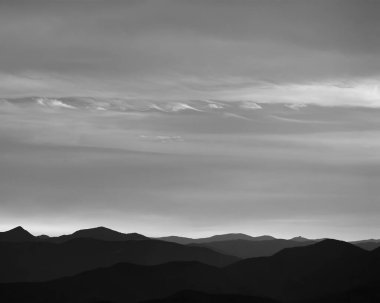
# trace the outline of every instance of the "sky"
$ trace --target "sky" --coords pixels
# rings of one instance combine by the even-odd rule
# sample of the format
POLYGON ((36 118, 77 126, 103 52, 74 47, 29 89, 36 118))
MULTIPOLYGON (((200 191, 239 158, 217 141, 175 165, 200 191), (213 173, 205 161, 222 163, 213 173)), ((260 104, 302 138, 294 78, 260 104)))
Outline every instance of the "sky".
POLYGON ((0 0, 0 231, 20 224, 35 234, 55 234, 69 233, 77 229, 103 225, 125 232, 138 232, 151 236, 171 235, 204 236, 229 232, 242 232, 254 235, 268 234, 286 238, 300 235, 308 237, 331 237, 349 240, 380 237, 380 202, 380 119, 380 39, 380 2, 372 0, 40 0, 0 0))

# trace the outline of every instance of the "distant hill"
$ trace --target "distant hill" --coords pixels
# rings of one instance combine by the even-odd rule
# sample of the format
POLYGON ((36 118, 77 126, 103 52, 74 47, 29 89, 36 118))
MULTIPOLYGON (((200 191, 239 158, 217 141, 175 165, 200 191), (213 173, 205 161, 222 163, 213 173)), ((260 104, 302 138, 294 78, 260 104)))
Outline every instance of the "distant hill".
POLYGON ((20 226, 17 227, 12 229, 4 232, 0 232, 0 241, 13 242, 26 242, 35 241, 36 239, 34 236, 20 226))
POLYGON ((157 239, 165 241, 173 242, 181 244, 190 244, 194 243, 198 244, 201 243, 205 243, 219 241, 242 240, 255 241, 259 241, 274 240, 275 238, 271 236, 266 235, 262 236, 254 237, 244 234, 240 233, 228 233, 230 234, 215 235, 210 237, 202 238, 190 238, 174 236, 163 237, 157 238, 157 239))
POLYGON ((293 241, 302 242, 306 242, 313 241, 313 240, 300 236, 296 236, 298 237, 294 237, 289 240, 293 241))
POLYGON ((280 251, 285 248, 304 246, 314 243, 313 241, 297 241, 278 239, 273 240, 258 241, 242 240, 234 240, 220 241, 210 242, 198 244, 189 244, 192 246, 205 247, 210 248, 221 253, 235 256, 241 258, 249 258, 266 256, 270 256, 280 251))
POLYGON ((52 279, 79 273, 83 271, 112 265, 117 263, 124 262, 147 265, 151 265, 174 261, 197 261, 216 266, 224 266, 232 263, 238 260, 238 258, 221 254, 210 249, 199 247, 190 247, 168 242, 155 240, 106 241, 84 238, 79 238, 60 243, 42 242, 30 242, 18 243, 0 242, 0 282, 29 281, 39 281, 52 279))
POLYGON ((135 233, 123 233, 104 227, 100 227, 78 230, 71 234, 54 237, 52 237, 45 235, 35 236, 30 233, 24 229, 20 226, 5 232, 0 232, 0 241, 9 242, 22 242, 39 241, 54 242, 58 243, 63 242, 74 239, 82 238, 86 238, 95 239, 106 241, 115 241, 138 240, 147 240, 151 239, 141 234, 135 233))
POLYGON ((97 228, 92 228, 79 230, 69 235, 64 235, 57 237, 50 237, 44 240, 55 242, 62 242, 74 239, 83 238, 87 238, 100 240, 107 241, 115 241, 138 240, 148 240, 149 238, 137 233, 129 233, 125 234, 105 227, 95 227, 97 228))

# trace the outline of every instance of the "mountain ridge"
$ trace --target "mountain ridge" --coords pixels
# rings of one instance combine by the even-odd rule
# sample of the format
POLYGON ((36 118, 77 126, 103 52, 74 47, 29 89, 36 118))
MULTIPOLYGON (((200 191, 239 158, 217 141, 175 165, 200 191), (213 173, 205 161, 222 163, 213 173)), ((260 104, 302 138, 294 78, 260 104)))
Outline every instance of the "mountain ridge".
POLYGON ((193 238, 174 236, 161 237, 157 238, 157 239, 165 241, 173 242, 181 244, 198 244, 202 243, 211 242, 231 240, 238 240, 261 241, 272 240, 277 239, 273 237, 268 235, 264 235, 255 237, 245 234, 241 233, 228 233, 226 234, 214 235, 209 237, 199 238, 193 238))

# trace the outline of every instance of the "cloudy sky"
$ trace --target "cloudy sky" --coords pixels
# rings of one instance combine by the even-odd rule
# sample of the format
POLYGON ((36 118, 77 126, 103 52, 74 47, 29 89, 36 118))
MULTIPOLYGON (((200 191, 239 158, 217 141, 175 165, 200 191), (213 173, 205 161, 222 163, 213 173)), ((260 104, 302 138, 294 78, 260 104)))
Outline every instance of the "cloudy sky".
POLYGON ((35 233, 61 234, 80 228, 103 225, 127 232, 139 232, 154 236, 173 234, 200 236, 226 232, 245 232, 253 235, 268 234, 281 237, 301 235, 311 237, 329 236, 348 240, 373 237, 379 238, 380 192, 380 39, 380 1, 370 0, 57 0, 0 0, 0 230, 22 225, 35 233))

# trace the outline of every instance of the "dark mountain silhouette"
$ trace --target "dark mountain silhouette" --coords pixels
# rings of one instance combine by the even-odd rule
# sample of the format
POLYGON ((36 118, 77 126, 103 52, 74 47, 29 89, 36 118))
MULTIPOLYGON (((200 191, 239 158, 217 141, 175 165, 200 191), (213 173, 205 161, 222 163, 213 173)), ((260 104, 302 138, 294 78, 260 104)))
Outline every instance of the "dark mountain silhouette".
POLYGON ((4 232, 0 232, 0 241, 13 242, 27 242, 34 241, 36 240, 34 236, 20 226, 17 227, 12 229, 4 232))
POLYGON ((267 235, 255 237, 240 233, 231 233, 229 234, 215 235, 210 237, 202 238, 190 238, 173 236, 157 238, 157 239, 182 244, 195 244, 212 242, 219 241, 241 240, 258 241, 272 240, 276 238, 267 235))
MULTIPOLYGON (((308 246, 288 248, 270 257, 253 258, 239 261, 223 268, 216 267, 196 262, 174 262, 149 266, 130 264, 119 264, 106 268, 92 270, 74 276, 47 282, 0 284, 0 300, 7 302, 29 303, 58 302, 133 302, 161 298, 168 300, 181 296, 191 296, 191 292, 184 295, 183 290, 225 295, 234 294, 247 296, 268 297, 280 301, 304 303, 321 302, 375 302, 372 298, 378 298, 380 294, 380 248, 370 252, 345 242, 334 240, 325 240, 308 246), (349 295, 357 301, 348 301, 349 295)), ((123 244, 131 243, 130 240, 125 242, 104 242, 123 244)), ((136 241, 136 243, 143 243, 147 241, 136 241)))
MULTIPOLYGON (((0 241, 13 242, 45 241, 58 243, 79 238, 88 238, 109 241, 143 240, 153 239, 182 244, 206 244, 213 243, 208 246, 214 246, 214 242, 231 241, 235 240, 260 242, 271 247, 275 242, 265 243, 267 241, 273 241, 278 240, 279 242, 292 241, 287 243, 290 244, 293 242, 303 242, 311 244, 325 239, 308 239, 301 236, 295 237, 289 240, 279 239, 266 235, 255 237, 240 233, 235 233, 216 235, 204 238, 190 238, 173 236, 157 238, 150 238, 137 233, 122 233, 102 226, 93 228, 78 230, 71 234, 54 237, 46 235, 35 236, 19 226, 8 231, 0 232, 0 241)), ((355 245, 363 248, 367 250, 372 250, 380 246, 380 240, 373 239, 349 242, 355 245)), ((275 249, 265 254, 266 248, 264 247, 258 249, 264 251, 262 252, 242 254, 238 252, 235 255, 249 257, 270 255, 279 250, 275 249)), ((284 245, 283 248, 288 247, 299 246, 297 245, 284 245)), ((244 245, 235 241, 236 246, 244 245)), ((215 244, 215 249, 220 249, 215 244)))
POLYGON ((199 244, 189 244, 192 246, 208 247, 222 253, 235 256, 242 258, 249 258, 265 256, 270 256, 276 253, 285 248, 295 247, 309 245, 313 243, 312 241, 303 242, 287 240, 279 239, 273 240, 258 241, 240 240, 234 240, 222 241, 210 242, 199 244))
POLYGON ((99 227, 79 230, 73 233, 68 235, 64 235, 56 237, 51 237, 46 235, 34 236, 20 226, 5 232, 0 232, 0 241, 15 242, 45 241, 52 242, 62 242, 74 239, 81 238, 88 238, 101 240, 106 241, 115 241, 138 240, 147 240, 151 238, 149 238, 143 235, 136 233, 129 233, 125 234, 105 227, 99 227))
POLYGON ((213 302, 224 303, 275 303, 276 301, 266 298, 255 297, 236 294, 212 294, 196 291, 188 290, 184 290, 166 298, 149 300, 140 303, 209 303, 213 302))
POLYGON ((88 238, 101 240, 106 241, 115 241, 138 240, 148 240, 149 238, 137 233, 129 233, 125 234, 105 227, 95 227, 97 228, 92 228, 79 230, 69 235, 64 235, 57 237, 50 237, 46 240, 53 242, 62 242, 74 239, 83 238, 88 238))
POLYGON ((4 242, 0 242, 0 282, 27 281, 41 281, 76 274, 86 270, 113 265, 120 262, 124 262, 148 265, 158 264, 173 261, 197 261, 217 266, 222 266, 233 263, 238 258, 221 254, 207 248, 197 247, 189 247, 169 242, 154 240, 106 241, 91 239, 74 239, 61 243, 39 242, 12 243, 4 242))

